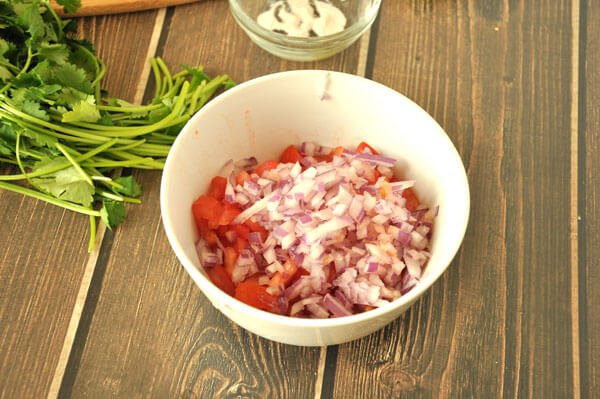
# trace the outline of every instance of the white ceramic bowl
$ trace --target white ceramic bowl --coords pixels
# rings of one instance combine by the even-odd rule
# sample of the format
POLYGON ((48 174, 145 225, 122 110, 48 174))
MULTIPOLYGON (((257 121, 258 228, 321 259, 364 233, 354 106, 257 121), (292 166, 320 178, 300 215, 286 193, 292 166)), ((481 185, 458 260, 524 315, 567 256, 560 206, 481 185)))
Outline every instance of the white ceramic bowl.
POLYGON ((467 225, 469 210, 469 189, 464 167, 454 146, 440 126, 421 108, 399 93, 378 83, 352 75, 325 71, 292 71, 265 76, 243 83, 212 100, 191 119, 178 136, 167 159, 161 182, 161 209, 164 226, 170 243, 185 269, 215 307, 239 325, 265 338, 294 345, 317 346, 337 344, 364 336, 381 328, 395 319, 429 288, 446 269, 460 246, 467 225), (408 178, 416 180, 416 189, 422 201, 431 205, 440 205, 439 214, 435 222, 431 248, 432 256, 418 285, 402 297, 390 304, 365 313, 335 319, 302 319, 271 314, 246 305, 227 295, 211 283, 199 262, 194 245, 198 237, 191 211, 191 204, 200 194, 205 194, 211 179, 228 159, 238 159, 254 155, 259 161, 278 157, 285 146, 311 141, 330 146, 355 147, 360 141, 366 141, 385 155, 398 159, 398 172, 408 178))

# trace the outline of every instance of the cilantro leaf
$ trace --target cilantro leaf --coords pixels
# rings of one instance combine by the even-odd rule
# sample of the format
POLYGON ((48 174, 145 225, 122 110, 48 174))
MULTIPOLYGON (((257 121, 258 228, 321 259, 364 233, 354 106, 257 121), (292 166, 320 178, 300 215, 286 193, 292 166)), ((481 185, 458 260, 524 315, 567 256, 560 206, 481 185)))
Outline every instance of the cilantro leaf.
POLYGON ((21 130, 21 133, 29 139, 35 146, 40 147, 46 147, 54 149, 58 140, 56 137, 52 136, 25 128, 21 130))
POLYGON ((44 83, 40 75, 35 72, 22 73, 18 78, 13 78, 11 82, 14 88, 24 88, 39 87, 43 85, 44 83))
POLYGON ((81 7, 81 0, 56 0, 56 2, 60 5, 62 5, 65 12, 66 13, 75 13, 78 8, 81 7))
POLYGON ((45 121, 49 121, 50 118, 45 110, 41 109, 39 102, 34 102, 29 100, 25 100, 21 106, 21 110, 25 113, 32 116, 45 121))
POLYGON ((96 106, 88 101, 81 101, 74 106, 72 111, 68 111, 62 115, 62 122, 66 123, 79 122, 96 122, 101 116, 96 106))
POLYGON ((53 25, 45 22, 40 12, 39 3, 35 1, 30 4, 21 12, 17 18, 17 22, 22 26, 26 28, 26 31, 31 35, 27 41, 31 44, 37 43, 41 40, 54 41, 58 39, 53 25))
POLYGON ((38 56, 42 59, 46 59, 55 64, 64 64, 68 60, 70 52, 66 45, 57 43, 51 44, 47 42, 42 42, 38 50, 38 56))
POLYGON ((122 223, 126 216, 126 209, 123 203, 109 200, 103 200, 103 206, 100 211, 101 218, 105 225, 110 229, 117 226, 122 223))
POLYGON ((92 86, 86 75, 85 71, 70 63, 66 63, 61 65, 55 69, 53 74, 48 83, 54 83, 73 88, 77 90, 88 94, 92 94, 92 86))
POLYGON ((98 64, 95 58, 92 53, 83 49, 79 47, 73 50, 69 56, 69 61, 77 67, 85 71, 86 75, 89 80, 93 80, 98 72, 98 64))
POLYGON ((139 197, 142 193, 141 186, 136 182, 134 178, 130 175, 131 176, 119 177, 113 180, 114 182, 119 184, 124 187, 121 189, 114 187, 113 190, 116 193, 121 194, 132 197, 139 197))
POLYGON ((13 76, 13 75, 7 67, 1 66, 0 67, 0 79, 4 80, 8 80, 12 78, 13 76))
POLYGON ((57 105, 63 105, 72 108, 76 105, 82 101, 88 101, 90 95, 74 89, 70 88, 64 88, 53 97, 57 105))
POLYGON ((93 195, 95 190, 73 166, 48 174, 43 177, 32 179, 35 184, 50 194, 57 198, 80 204, 87 207, 92 205, 93 201, 93 195))

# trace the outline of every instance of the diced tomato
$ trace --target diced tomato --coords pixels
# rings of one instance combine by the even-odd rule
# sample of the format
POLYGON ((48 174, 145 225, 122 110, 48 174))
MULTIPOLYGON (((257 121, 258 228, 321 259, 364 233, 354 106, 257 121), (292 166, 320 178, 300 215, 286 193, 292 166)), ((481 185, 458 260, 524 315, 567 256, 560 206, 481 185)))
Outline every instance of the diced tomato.
POLYGON ((381 175, 377 168, 373 168, 373 173, 371 177, 368 173, 366 176, 363 176, 367 179, 368 183, 372 185, 375 184, 381 175))
POLYGON ((201 237, 205 238, 205 237, 207 233, 210 229, 208 227, 208 222, 206 219, 198 218, 195 217, 196 216, 194 213, 194 217, 196 223, 197 229, 198 232, 201 237))
POLYGON ((217 245, 217 235, 215 231, 209 229, 204 237, 206 241, 209 246, 214 247, 217 245))
POLYGON ((222 226, 226 226, 230 224, 241 212, 239 208, 232 204, 228 202, 224 202, 223 210, 219 218, 218 224, 222 226))
POLYGON ((263 242, 265 241, 268 235, 268 231, 262 226, 259 224, 248 219, 244 223, 244 225, 248 227, 252 232, 258 232, 260 235, 263 242))
POLYGON ((250 232, 250 229, 245 225, 239 224, 235 224, 230 226, 231 230, 235 231, 238 236, 246 240, 248 239, 248 236, 250 232))
POLYGON ((268 293, 265 286, 261 286, 258 282, 258 277, 254 276, 238 284, 235 290, 235 298, 253 307, 275 313, 279 313, 277 303, 277 297, 268 293))
POLYGON ((208 228, 215 228, 218 226, 218 222, 222 212, 223 212, 223 207, 220 202, 216 199, 210 196, 205 195, 201 195, 192 205, 192 210, 194 217, 198 223, 198 219, 204 219, 208 221, 208 228))
POLYGON ((239 252, 240 252, 248 247, 248 241, 240 237, 238 237, 234 245, 235 249, 239 252))
POLYGON ((226 178, 219 176, 215 176, 212 180, 209 189, 208 195, 217 199, 221 201, 224 199, 227 182, 226 178))
POLYGON ((276 272, 269 282, 269 286, 276 287, 281 285, 286 286, 294 277, 298 269, 298 268, 294 261, 289 257, 288 260, 284 263, 283 268, 285 270, 276 272))
POLYGON ((302 267, 298 267, 298 268, 296 272, 292 278, 288 283, 288 286, 293 284, 294 283, 301 277, 304 275, 308 275, 310 274, 307 270, 302 267))
POLYGON ((217 236, 216 232, 209 228, 207 219, 197 219, 196 222, 199 234, 207 243, 208 245, 212 247, 216 246, 217 236))
POLYGON ((249 173, 245 171, 241 171, 236 178, 236 184, 239 185, 243 186, 243 185, 246 180, 250 180, 251 178, 250 174, 247 174, 249 173))
POLYGON ((375 149, 365 142, 361 142, 358 146, 356 150, 356 152, 361 153, 370 152, 371 154, 378 155, 378 153, 375 149), (364 151, 367 150, 368 148, 368 151, 364 151))
POLYGON ((274 169, 276 168, 278 164, 276 161, 272 160, 268 160, 260 165, 255 169, 253 173, 257 174, 258 176, 262 176, 263 173, 268 170, 274 169))
POLYGON ((341 156, 343 153, 344 148, 341 146, 337 146, 339 147, 334 148, 331 153, 330 155, 333 157, 334 155, 341 156))
POLYGON ((420 203, 415 193, 411 188, 406 188, 402 193, 402 198, 403 196, 406 200, 406 207, 409 211, 414 212, 419 205, 420 203))
POLYGON ((330 152, 330 154, 324 155, 317 155, 313 157, 319 162, 330 162, 333 160, 333 156, 330 152))
POLYGON ((280 157, 279 163, 293 163, 300 162, 303 158, 301 154, 299 152, 294 145, 290 145, 285 149, 280 157))
POLYGON ((236 292, 236 289, 230 277, 225 270, 222 265, 218 265, 211 268, 206 269, 208 275, 211 281, 219 288, 231 296, 234 296, 236 292))
POLYGON ((225 269, 228 275, 231 276, 235 265, 239 254, 234 247, 225 247, 224 250, 224 261, 225 269))

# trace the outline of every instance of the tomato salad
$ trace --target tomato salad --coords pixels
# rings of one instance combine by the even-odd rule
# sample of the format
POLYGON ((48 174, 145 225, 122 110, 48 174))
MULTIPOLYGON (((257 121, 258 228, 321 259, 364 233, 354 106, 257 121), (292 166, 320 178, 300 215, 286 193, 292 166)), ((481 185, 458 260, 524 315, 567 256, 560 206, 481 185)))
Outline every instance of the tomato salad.
POLYGON ((253 307, 281 315, 318 318, 340 317, 367 311, 386 304, 405 294, 418 282, 430 256, 429 245, 437 209, 420 203, 413 189, 414 181, 396 179, 393 172, 395 160, 380 155, 364 141, 353 151, 341 147, 330 148, 307 142, 298 147, 291 145, 284 150, 278 161, 272 160, 259 164, 254 157, 227 163, 220 174, 212 179, 208 193, 199 197, 191 207, 200 237, 196 245, 201 264, 214 284, 229 295, 253 307))

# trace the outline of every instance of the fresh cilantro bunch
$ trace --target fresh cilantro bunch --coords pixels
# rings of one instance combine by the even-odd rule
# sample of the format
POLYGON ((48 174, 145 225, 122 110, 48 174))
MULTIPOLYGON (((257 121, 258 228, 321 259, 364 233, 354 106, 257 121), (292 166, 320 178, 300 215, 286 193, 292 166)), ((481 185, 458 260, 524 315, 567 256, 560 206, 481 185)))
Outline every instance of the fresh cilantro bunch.
MULTIPOLYGON (((16 173, 0 176, 0 188, 24 194, 89 216, 91 225, 90 251, 95 238, 96 220, 98 216, 110 229, 121 223, 126 215, 124 202, 139 203, 140 187, 131 176, 112 178, 114 168, 161 169, 175 137, 186 122, 217 90, 230 88, 234 83, 225 75, 210 79, 200 68, 188 68, 173 76, 160 58, 150 60, 157 88, 150 104, 135 105, 119 99, 107 98, 100 85, 106 66, 95 54, 95 50, 91 42, 74 37, 76 22, 60 19, 45 0, 0 1, 0 164, 10 164, 16 173), (8 183, 21 180, 23 184, 8 183)), ((79 0, 59 0, 67 12, 74 12, 80 4, 79 0)))

